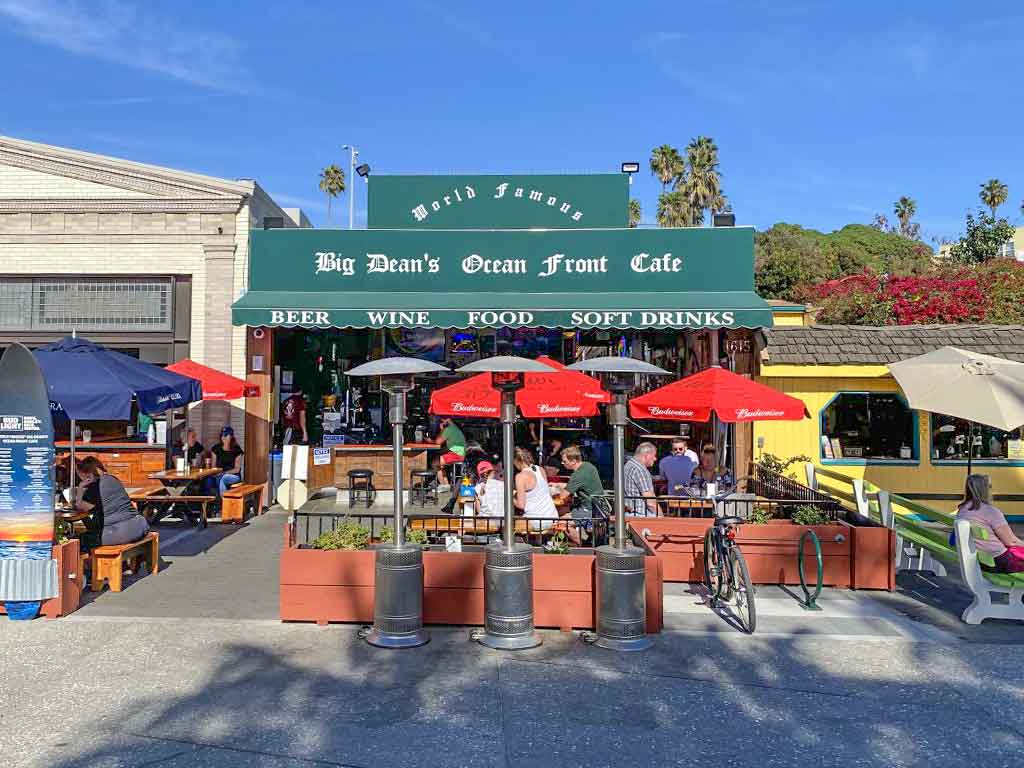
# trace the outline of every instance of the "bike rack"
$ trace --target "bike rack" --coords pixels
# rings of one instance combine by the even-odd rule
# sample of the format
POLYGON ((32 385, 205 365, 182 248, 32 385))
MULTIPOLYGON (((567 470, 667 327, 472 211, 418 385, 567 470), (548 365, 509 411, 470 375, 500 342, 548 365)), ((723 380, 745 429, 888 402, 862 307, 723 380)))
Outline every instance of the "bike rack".
POLYGON ((819 611, 823 610, 815 603, 823 587, 823 561, 820 540, 813 530, 808 529, 801 537, 798 549, 798 569, 800 584, 805 596, 805 602, 800 604, 803 609, 811 611, 819 611), (817 582, 813 596, 807 587, 804 564, 804 544, 809 536, 812 540, 814 545, 817 567, 817 582))

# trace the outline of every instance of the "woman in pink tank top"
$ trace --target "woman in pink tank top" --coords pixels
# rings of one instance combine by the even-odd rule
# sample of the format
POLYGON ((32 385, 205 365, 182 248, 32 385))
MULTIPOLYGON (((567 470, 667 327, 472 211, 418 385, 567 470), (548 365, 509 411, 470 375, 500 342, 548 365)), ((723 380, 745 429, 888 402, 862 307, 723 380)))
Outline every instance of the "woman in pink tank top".
POLYGON ((964 501, 959 505, 957 515, 959 519, 964 519, 988 532, 988 539, 975 539, 976 548, 991 555, 994 559, 997 571, 1005 573, 1017 573, 1024 572, 1024 543, 1018 538, 1010 527, 1001 511, 992 504, 991 486, 987 475, 973 474, 967 478, 964 501))

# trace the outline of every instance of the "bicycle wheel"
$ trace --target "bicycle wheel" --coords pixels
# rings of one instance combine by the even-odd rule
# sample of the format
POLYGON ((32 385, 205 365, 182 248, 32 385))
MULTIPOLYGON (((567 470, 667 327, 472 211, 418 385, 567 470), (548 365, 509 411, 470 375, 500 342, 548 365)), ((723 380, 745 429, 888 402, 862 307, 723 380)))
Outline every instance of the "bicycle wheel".
POLYGON ((722 564, 719 550, 714 537, 714 527, 707 529, 704 540, 704 583, 708 590, 713 601, 718 599, 722 586, 722 564))
POLYGON ((732 601, 735 606, 737 616, 748 634, 753 634, 756 627, 756 611, 753 587, 745 559, 739 547, 733 546, 730 551, 730 557, 732 561, 731 575, 732 587, 732 601))

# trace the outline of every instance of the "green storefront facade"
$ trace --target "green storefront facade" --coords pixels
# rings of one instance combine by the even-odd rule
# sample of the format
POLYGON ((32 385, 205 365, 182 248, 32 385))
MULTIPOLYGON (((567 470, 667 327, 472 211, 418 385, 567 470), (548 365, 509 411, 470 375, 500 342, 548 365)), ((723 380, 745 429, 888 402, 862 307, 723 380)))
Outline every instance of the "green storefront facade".
MULTIPOLYGON (((506 342, 510 334, 548 334, 566 362, 584 346, 604 345, 608 353, 644 356, 682 375, 726 360, 735 365, 735 352, 752 360, 751 331, 772 324, 771 308, 754 291, 754 231, 748 227, 653 229, 628 227, 628 180, 621 174, 562 176, 374 176, 369 179, 369 227, 364 230, 279 229, 252 232, 246 292, 232 305, 233 324, 249 327, 250 373, 271 395, 249 406, 256 422, 276 413, 277 383, 269 375, 282 362, 275 359, 275 339, 309 333, 314 342, 295 349, 342 349, 345 366, 355 361, 353 349, 369 358, 408 348, 394 342, 396 333, 419 341, 435 333, 448 356, 436 359, 454 368, 463 360, 449 353, 466 334, 491 341, 469 342, 482 354, 522 354, 506 342)), ((272 441, 267 437, 251 447, 264 454, 272 441)))

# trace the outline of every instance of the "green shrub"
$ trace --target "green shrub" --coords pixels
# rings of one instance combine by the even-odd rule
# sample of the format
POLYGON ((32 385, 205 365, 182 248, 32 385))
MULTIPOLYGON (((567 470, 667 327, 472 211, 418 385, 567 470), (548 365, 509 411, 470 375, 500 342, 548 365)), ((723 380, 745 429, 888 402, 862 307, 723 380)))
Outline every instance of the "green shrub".
POLYGON ((320 535, 311 544, 312 548, 324 550, 362 550, 367 548, 370 540, 370 529, 353 520, 346 519, 333 530, 320 535))
POLYGON ((794 524, 805 526, 823 525, 831 522, 829 515, 813 505, 799 505, 791 516, 794 524))
MULTIPOLYGON (((428 543, 427 532, 422 529, 407 529, 405 531, 405 542, 410 544, 425 545, 428 543)), ((384 526, 381 530, 378 539, 380 543, 390 543, 394 541, 394 529, 390 526, 384 526)))
POLYGON ((811 461, 810 457, 801 454, 785 460, 771 453, 763 453, 756 462, 759 467, 769 472, 781 475, 785 475, 786 471, 793 465, 799 463, 806 463, 811 461))
POLYGON ((748 522, 752 524, 765 524, 775 518, 770 509, 758 507, 751 512, 748 522))

